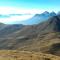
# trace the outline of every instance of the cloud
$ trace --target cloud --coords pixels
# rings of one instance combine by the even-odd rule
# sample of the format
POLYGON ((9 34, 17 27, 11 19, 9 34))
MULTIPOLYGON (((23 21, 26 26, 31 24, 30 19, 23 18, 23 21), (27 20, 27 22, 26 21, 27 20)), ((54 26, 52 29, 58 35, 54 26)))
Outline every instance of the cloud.
POLYGON ((0 22, 4 23, 8 23, 6 24, 11 23, 15 21, 21 21, 31 18, 34 14, 38 13, 42 13, 43 11, 44 10, 32 9, 31 10, 27 9, 18 8, 10 7, 0 7, 0 22), (32 14, 32 15, 31 16, 31 14, 32 14))
POLYGON ((40 13, 44 11, 42 8, 42 10, 40 9, 24 9, 20 8, 8 7, 0 7, 0 14, 33 14, 40 13))
MULTIPOLYGON (((10 24, 15 21, 22 21, 30 18, 34 16, 34 14, 40 13, 39 14, 45 11, 46 10, 40 9, 24 9, 20 8, 8 7, 0 7, 0 22, 8 24, 10 24), (29 14, 30 14, 30 15, 29 16, 29 14)), ((48 9, 47 11, 52 11, 48 9)))
POLYGON ((5 17, 5 16, 1 18, 0 17, 0 22, 7 24, 10 24, 15 21, 22 21, 30 18, 34 16, 32 15, 14 15, 12 16, 11 16, 7 17, 9 16, 5 17))

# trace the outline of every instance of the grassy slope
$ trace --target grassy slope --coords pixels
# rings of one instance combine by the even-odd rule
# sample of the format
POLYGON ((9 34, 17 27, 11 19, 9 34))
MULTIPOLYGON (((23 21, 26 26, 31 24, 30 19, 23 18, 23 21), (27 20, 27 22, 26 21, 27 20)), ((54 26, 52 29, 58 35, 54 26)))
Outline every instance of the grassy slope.
MULTIPOLYGON (((50 49, 51 45, 55 44, 56 43, 60 43, 60 33, 58 32, 56 33, 51 33, 47 34, 49 33, 45 34, 44 34, 40 36, 39 34, 38 38, 31 40, 26 41, 26 45, 25 43, 23 47, 23 43, 21 47, 22 48, 18 48, 19 50, 19 51, 17 50, 0 50, 0 60, 50 60, 48 59, 53 60, 60 60, 60 57, 53 55, 49 54, 45 54, 48 53, 46 51, 50 49), (41 53, 41 52, 45 52, 46 53, 41 53), (40 49, 41 49, 41 50, 40 51, 40 49), (22 51, 20 51, 20 50, 21 50, 22 51), (29 52, 30 51, 32 52, 29 52)), ((21 46, 19 44, 21 43, 17 44, 17 46, 21 46)))
POLYGON ((0 50, 0 60, 49 60, 47 59, 54 60, 60 60, 60 57, 49 54, 45 54, 38 52, 33 52, 23 51, 11 50, 0 50))
POLYGON ((44 34, 40 36, 37 37, 39 38, 31 40, 26 42, 26 45, 25 45, 18 49, 23 50, 24 50, 27 51, 25 50, 32 51, 36 51, 36 52, 40 51, 44 51, 49 49, 51 45, 55 44, 56 43, 60 43, 60 34, 57 35, 57 33, 48 33, 50 34, 45 34, 44 36, 44 34))
MULTIPOLYGON (((60 35, 59 33, 48 33, 50 34, 41 35, 43 36, 38 36, 38 38, 36 40, 34 39, 30 41, 31 40, 28 40, 26 45, 24 44, 25 45, 20 48, 17 49, 19 50, 0 50, 0 60, 60 60, 60 57, 50 54, 42 53, 41 52, 46 52, 48 49, 49 51, 49 49, 52 44, 59 43, 60 41, 59 36, 60 38, 59 34, 60 35), (43 38, 42 39, 42 37, 43 37, 43 38), (31 44, 31 42, 32 42, 32 43, 31 44), (41 48, 41 51, 40 50, 41 48)), ((19 46, 18 43, 17 45, 19 46)))

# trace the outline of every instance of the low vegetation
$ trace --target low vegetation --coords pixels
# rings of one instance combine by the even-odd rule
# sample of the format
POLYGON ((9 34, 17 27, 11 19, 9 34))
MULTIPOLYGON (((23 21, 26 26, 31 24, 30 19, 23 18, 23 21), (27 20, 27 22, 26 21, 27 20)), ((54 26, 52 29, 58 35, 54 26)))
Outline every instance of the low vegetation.
POLYGON ((12 50, 0 50, 0 60, 60 60, 60 57, 49 54, 45 54, 38 52, 34 52, 24 51, 12 50))

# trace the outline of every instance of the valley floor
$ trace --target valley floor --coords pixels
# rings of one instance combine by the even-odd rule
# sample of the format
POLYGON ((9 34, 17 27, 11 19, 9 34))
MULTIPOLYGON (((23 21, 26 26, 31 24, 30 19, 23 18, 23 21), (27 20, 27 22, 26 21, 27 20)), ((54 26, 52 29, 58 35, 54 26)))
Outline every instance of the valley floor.
POLYGON ((12 50, 0 50, 0 60, 60 60, 60 57, 49 54, 46 54, 38 52, 34 52, 24 51, 12 50))

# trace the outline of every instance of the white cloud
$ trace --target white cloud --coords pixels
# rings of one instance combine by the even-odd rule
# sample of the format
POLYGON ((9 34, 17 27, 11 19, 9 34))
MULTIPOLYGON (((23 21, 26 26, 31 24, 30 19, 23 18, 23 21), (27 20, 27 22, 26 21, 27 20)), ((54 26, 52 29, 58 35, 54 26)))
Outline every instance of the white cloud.
MULTIPOLYGON (((0 15, 7 15, 7 17, 5 18, 0 18, 0 22, 5 23, 10 23, 16 21, 20 21, 28 19, 32 17, 34 15, 25 15, 19 16, 15 15, 17 16, 12 16, 8 17, 9 14, 35 14, 39 13, 39 14, 45 11, 46 10, 40 9, 30 9, 32 10, 26 9, 17 8, 9 7, 0 7, 0 15)), ((50 11, 50 9, 47 10, 50 11)))
POLYGON ((8 24, 10 24, 15 21, 22 21, 30 18, 34 15, 23 15, 19 16, 15 16, 5 17, 7 18, 3 17, 5 18, 0 18, 0 22, 8 24))
POLYGON ((0 7, 0 15, 7 15, 6 19, 5 17, 0 18, 0 22, 5 23, 10 23, 14 21, 20 21, 28 19, 32 17, 34 15, 25 15, 19 16, 15 15, 17 16, 12 16, 8 17, 9 14, 32 14, 41 13, 45 10, 32 9, 32 10, 27 9, 23 9, 10 7, 0 7))
POLYGON ((45 11, 49 11, 49 12, 53 11, 57 12, 58 11, 52 8, 53 9, 25 9, 12 7, 0 7, 0 14, 23 14, 27 13, 28 14, 32 14, 41 13, 45 11))
POLYGON ((43 12, 45 10, 34 9, 28 10, 30 9, 24 9, 11 7, 0 7, 0 14, 14 14, 12 13, 17 14, 15 13, 23 14, 27 13, 28 14, 34 14, 43 12))

